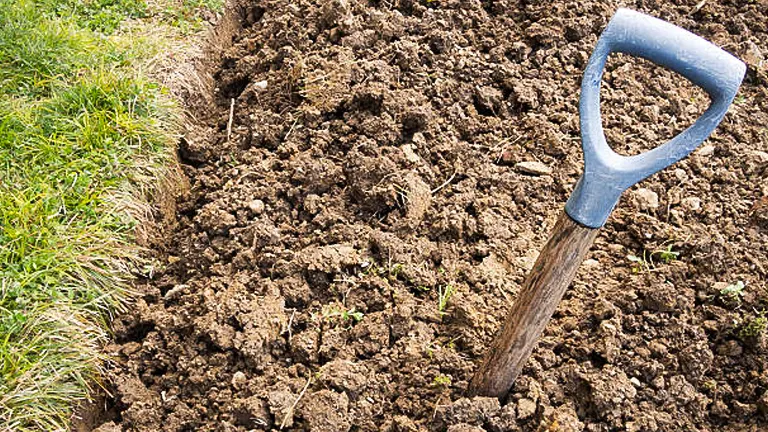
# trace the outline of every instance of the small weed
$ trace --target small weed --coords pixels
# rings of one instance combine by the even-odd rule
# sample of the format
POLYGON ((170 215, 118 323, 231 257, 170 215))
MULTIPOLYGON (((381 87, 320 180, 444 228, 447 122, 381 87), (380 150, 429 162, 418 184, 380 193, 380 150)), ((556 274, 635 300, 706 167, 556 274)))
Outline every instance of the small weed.
POLYGON ((436 376, 433 381, 433 386, 436 387, 449 387, 452 383, 452 381, 450 377, 446 375, 440 375, 436 376))
POLYGON ((675 260, 679 257, 680 253, 672 251, 673 244, 670 244, 664 249, 655 250, 651 255, 658 255, 659 259, 665 263, 668 263, 675 260))
POLYGON ((456 341, 462 336, 458 336, 451 339, 445 344, 445 347, 451 350, 456 350, 456 341))
POLYGON ((366 276, 374 274, 378 274, 378 268, 375 263, 369 262, 370 261, 365 261, 360 264, 362 275, 366 276))
POLYGON ((638 273, 649 268, 648 263, 643 256, 643 258, 631 254, 626 256, 628 260, 633 263, 632 269, 632 273, 638 273))
POLYGON ((633 273, 638 273, 642 271, 650 272, 656 270, 656 262, 663 262, 665 265, 679 258, 681 252, 673 251, 673 244, 668 241, 666 247, 650 251, 646 249, 643 250, 642 257, 632 254, 626 256, 628 260, 633 263, 632 270, 633 273))
POLYGON ((439 287, 438 292, 438 311, 442 314, 444 314, 451 296, 455 293, 456 289, 452 284, 449 284, 444 287, 439 287))
POLYGON ((346 310, 335 307, 328 308, 324 308, 322 314, 322 318, 329 322, 329 323, 337 319, 342 323, 356 323, 361 321, 364 317, 364 313, 357 311, 353 308, 346 310))
POLYGON ((746 339, 755 338, 761 335, 765 331, 768 326, 768 317, 766 317, 766 311, 760 311, 757 316, 752 319, 743 326, 739 332, 739 336, 742 340, 746 339))
POLYGON ((432 341, 425 346, 425 351, 427 355, 430 359, 433 359, 436 352, 439 352, 445 350, 451 350, 455 351, 457 349, 456 342, 462 337, 460 336, 449 339, 447 342, 436 341, 432 341))
POLYGON ((362 274, 366 276, 374 275, 383 277, 392 282, 402 275, 405 268, 405 265, 401 263, 391 263, 386 267, 382 267, 367 261, 361 264, 362 274))
POLYGON ((719 291, 720 296, 728 300, 734 301, 740 304, 741 303, 741 299, 745 294, 744 292, 745 286, 744 282, 738 281, 735 283, 727 286, 719 291))
POLYGON ((364 315, 363 313, 354 309, 349 310, 342 313, 342 318, 343 320, 347 320, 354 319, 355 322, 359 322, 363 319, 364 315))
POLYGON ((389 276, 393 278, 397 278, 401 273, 404 267, 403 264, 399 263, 395 263, 390 267, 389 272, 389 276))
POLYGON ((430 360, 431 360, 434 358, 435 348, 432 344, 426 346, 425 350, 430 360))

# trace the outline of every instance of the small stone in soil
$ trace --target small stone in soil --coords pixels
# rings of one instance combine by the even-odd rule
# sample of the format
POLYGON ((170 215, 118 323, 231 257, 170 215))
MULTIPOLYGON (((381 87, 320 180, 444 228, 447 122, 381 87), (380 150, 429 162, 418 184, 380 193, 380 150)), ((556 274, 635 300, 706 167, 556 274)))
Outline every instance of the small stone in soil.
POLYGON ((651 210, 655 209, 659 207, 659 198, 657 194, 653 191, 649 189, 644 188, 640 188, 631 192, 631 194, 636 207, 640 210, 651 210))
POLYGON ((746 51, 742 56, 745 62, 750 66, 756 69, 760 67, 765 65, 765 58, 758 46, 753 42, 749 41, 745 44, 747 45, 746 51))
POLYGON ((407 190, 407 218, 416 223, 420 222, 429 209, 431 202, 431 191, 429 187, 419 176, 414 173, 411 173, 406 176, 407 190))
POLYGON ((678 168, 674 170, 674 174, 676 178, 680 181, 684 181, 688 179, 688 175, 686 171, 684 169, 678 168))
POLYGON ((411 163, 417 163, 421 161, 421 159, 415 151, 416 147, 412 144, 404 144, 402 148, 403 153, 407 161, 411 163))
POLYGON ((670 377, 669 388, 669 393, 680 405, 686 405, 695 399, 697 393, 694 387, 681 375, 670 377))
POLYGON ((238 371, 233 374, 232 380, 231 382, 234 388, 239 389, 243 388, 243 387, 247 381, 246 375, 242 372, 238 371))
POLYGON ((696 153, 697 155, 702 156, 707 156, 711 155, 714 151, 716 146, 712 145, 703 145, 696 153))
POLYGON ((184 284, 178 284, 165 293, 164 298, 164 299, 168 300, 172 300, 173 299, 188 288, 188 285, 184 284))
POLYGON ((520 162, 515 165, 515 168, 519 171, 525 174, 538 175, 547 175, 552 172, 552 168, 540 162, 536 161, 528 161, 524 162, 520 162))
POLYGON ((258 199, 251 201, 248 203, 248 207, 252 213, 253 212, 256 216, 262 214, 265 208, 265 203, 261 200, 258 199))
POLYGON ((681 202, 681 206, 687 211, 695 212, 701 209, 701 199, 697 197, 685 197, 681 202))

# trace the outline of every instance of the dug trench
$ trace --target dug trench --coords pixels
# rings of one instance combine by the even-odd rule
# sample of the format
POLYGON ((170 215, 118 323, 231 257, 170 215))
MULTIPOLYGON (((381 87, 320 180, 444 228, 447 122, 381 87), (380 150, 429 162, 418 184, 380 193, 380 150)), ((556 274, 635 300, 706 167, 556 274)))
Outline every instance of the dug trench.
MULTIPOLYGON (((606 224, 507 400, 463 397, 467 383, 489 345, 580 174, 582 165, 578 123, 578 86, 588 55, 619 2, 575 1, 452 1, 264 0, 232 5, 236 26, 215 56, 210 97, 190 104, 197 126, 184 136, 178 153, 191 186, 178 201, 176 220, 167 237, 154 243, 155 269, 137 282, 138 300, 114 322, 115 342, 106 349, 114 358, 109 415, 98 431, 248 431, 253 430, 350 431, 664 431, 765 430, 768 425, 768 345, 766 331, 768 240, 768 80, 764 53, 768 53, 768 5, 764 2, 621 2, 697 33, 746 60, 750 68, 739 97, 717 132, 691 157, 630 190, 606 224)), ((618 152, 637 153, 661 143, 694 121, 708 102, 703 94, 668 71, 626 56, 611 58, 603 84, 603 120, 608 141, 618 152)))

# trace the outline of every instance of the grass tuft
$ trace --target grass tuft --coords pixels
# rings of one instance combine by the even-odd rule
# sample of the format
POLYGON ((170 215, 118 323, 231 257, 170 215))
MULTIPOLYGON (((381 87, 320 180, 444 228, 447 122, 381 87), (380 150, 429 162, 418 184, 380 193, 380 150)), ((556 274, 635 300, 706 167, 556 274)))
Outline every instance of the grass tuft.
POLYGON ((98 385, 105 359, 101 347, 108 338, 108 318, 122 307, 130 296, 128 281, 145 265, 135 239, 149 212, 147 202, 155 185, 171 170, 178 115, 167 90, 139 73, 145 61, 137 44, 126 50, 125 35, 105 36, 118 31, 124 21, 146 16, 149 10, 143 0, 0 0, 0 430, 27 431, 67 430, 74 404, 87 398, 92 386, 98 385))

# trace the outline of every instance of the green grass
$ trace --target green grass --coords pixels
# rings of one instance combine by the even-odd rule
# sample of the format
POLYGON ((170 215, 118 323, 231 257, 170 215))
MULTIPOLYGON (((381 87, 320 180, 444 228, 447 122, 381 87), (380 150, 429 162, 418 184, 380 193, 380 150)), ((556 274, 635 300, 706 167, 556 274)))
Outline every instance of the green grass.
POLYGON ((110 35, 118 29, 123 20, 130 18, 143 18, 148 16, 149 12, 147 4, 144 0, 40 0, 44 8, 59 17, 77 19, 79 25, 94 31, 110 35))
POLYGON ((205 11, 218 11, 224 6, 224 0, 176 0, 154 1, 149 4, 144 0, 38 0, 45 11, 54 16, 65 19, 75 20, 79 26, 104 35, 110 35, 117 31, 125 20, 141 18, 158 18, 164 23, 180 29, 185 33, 189 33, 200 30, 205 11))
POLYGON ((193 32, 200 29, 203 18, 203 12, 220 10, 224 4, 224 0, 176 0, 155 13, 161 16, 163 20, 171 25, 180 29, 185 33, 193 32))
POLYGON ((176 111, 165 90, 137 73, 143 59, 136 57, 141 49, 126 50, 120 40, 105 35, 116 32, 124 20, 146 16, 147 6, 142 0, 20 0, 0 0, 0 430, 27 431, 66 430, 74 403, 87 397, 91 388, 99 383, 104 357, 100 348, 106 339, 109 317, 123 306, 130 294, 126 283, 138 272, 142 262, 134 233, 141 220, 140 211, 152 187, 166 170, 173 150, 176 111))
POLYGON ((438 311, 442 314, 444 314, 447 308, 449 302, 453 294, 455 293, 456 289, 452 284, 449 284, 444 287, 439 287, 438 292, 438 311))

